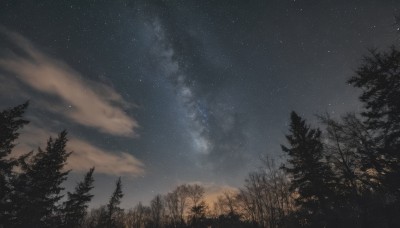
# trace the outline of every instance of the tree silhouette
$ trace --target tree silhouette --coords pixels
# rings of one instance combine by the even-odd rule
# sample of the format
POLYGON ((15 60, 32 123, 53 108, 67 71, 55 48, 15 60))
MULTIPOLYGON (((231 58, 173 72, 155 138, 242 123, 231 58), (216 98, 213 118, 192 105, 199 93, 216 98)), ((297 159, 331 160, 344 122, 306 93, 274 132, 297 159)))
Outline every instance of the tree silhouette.
POLYGON ((191 227, 206 227, 207 222, 208 222, 206 218, 206 212, 208 208, 204 200, 197 203, 199 204, 193 205, 190 209, 190 217, 189 223, 191 227))
POLYGON ((15 165, 17 165, 17 160, 9 157, 12 150, 15 146, 15 141, 19 136, 19 130, 25 125, 30 122, 22 118, 30 102, 26 102, 20 105, 13 108, 7 109, 0 112, 0 221, 0 225, 9 226, 9 222, 11 217, 11 211, 12 203, 10 198, 11 196, 12 186, 11 182, 13 177, 12 170, 15 165))
POLYGON ((150 203, 152 224, 152 227, 157 228, 162 227, 163 223, 163 219, 165 215, 165 207, 163 198, 161 195, 157 195, 150 203))
POLYGON ((196 184, 193 185, 187 185, 186 187, 187 195, 190 200, 191 205, 189 213, 189 225, 190 223, 192 227, 200 227, 204 226, 205 218, 205 214, 207 209, 207 205, 204 201, 204 194, 205 192, 204 187, 196 184))
POLYGON ((93 183, 94 181, 93 176, 94 168, 91 168, 85 176, 84 180, 77 185, 73 193, 68 192, 68 198, 66 202, 64 202, 63 207, 62 213, 63 219, 63 226, 73 228, 77 227, 81 227, 84 221, 85 216, 87 212, 86 212, 88 205, 87 205, 91 200, 93 196, 90 192, 93 188, 93 183))
POLYGON ((146 206, 142 205, 141 201, 135 207, 130 209, 126 215, 125 218, 125 222, 126 226, 135 228, 146 227, 154 227, 155 222, 156 221, 152 219, 154 215, 151 213, 153 213, 152 209, 146 206))
POLYGON ((122 189, 121 178, 118 178, 117 182, 116 183, 116 187, 106 207, 106 210, 101 217, 99 226, 102 227, 112 228, 117 227, 122 227, 123 225, 120 220, 120 216, 123 211, 119 206, 121 202, 121 200, 123 196, 122 189))
POLYGON ((392 47, 388 52, 379 52, 372 50, 369 56, 365 57, 363 62, 356 72, 354 76, 350 78, 348 82, 357 88, 363 89, 359 100, 364 104, 364 111, 361 113, 364 118, 364 123, 372 138, 364 143, 371 149, 367 150, 361 150, 363 171, 371 174, 376 180, 376 185, 374 189, 374 193, 375 197, 383 197, 375 200, 378 202, 387 202, 373 212, 369 213, 376 215, 385 210, 385 218, 381 221, 388 221, 389 226, 400 226, 400 220, 397 215, 400 214, 400 108, 400 52, 396 47, 392 47))
POLYGON ((321 131, 318 129, 313 129, 308 126, 303 119, 294 112, 291 113, 290 133, 286 137, 290 147, 282 146, 282 150, 288 154, 287 165, 282 166, 282 169, 286 171, 291 177, 291 185, 290 189, 296 196, 295 201, 296 205, 300 207, 298 211, 299 221, 303 226, 318 227, 326 227, 329 222, 328 217, 330 214, 328 210, 332 195, 331 191, 330 182, 332 181, 333 175, 330 169, 324 161, 323 150, 323 146, 321 142, 321 131))
POLYGON ((67 131, 62 131, 56 139, 49 138, 45 151, 39 148, 37 153, 32 157, 30 162, 26 162, 22 164, 22 172, 18 177, 16 181, 16 193, 13 200, 15 209, 14 225, 18 227, 53 227, 61 223, 59 216, 61 207, 57 204, 63 196, 60 192, 65 189, 61 186, 62 182, 66 180, 69 171, 64 171, 63 169, 70 152, 67 152, 65 148, 67 140, 67 131))

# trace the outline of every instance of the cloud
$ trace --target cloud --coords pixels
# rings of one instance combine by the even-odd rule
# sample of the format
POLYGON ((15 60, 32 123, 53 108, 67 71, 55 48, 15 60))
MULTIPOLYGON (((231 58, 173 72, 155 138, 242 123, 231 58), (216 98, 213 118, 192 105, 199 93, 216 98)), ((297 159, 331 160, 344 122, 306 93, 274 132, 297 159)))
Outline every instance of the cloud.
POLYGON ((127 153, 123 152, 107 152, 84 141, 76 139, 71 139, 70 142, 69 147, 73 152, 71 156, 68 161, 68 167, 74 170, 80 171, 87 170, 87 167, 96 166, 96 172, 101 173, 113 175, 117 175, 136 176, 144 174, 144 167, 143 163, 131 155, 127 153))
MULTIPOLYGON (((135 119, 127 115, 123 109, 134 106, 127 102, 112 88, 102 84, 84 79, 82 75, 60 60, 52 59, 33 45, 30 41, 18 34, 9 31, 4 28, 0 27, 0 33, 10 40, 9 53, 2 52, 0 58, 0 70, 4 70, 10 74, 0 74, 0 93, 6 96, 12 94, 16 97, 24 99, 36 98, 34 103, 45 110, 61 115, 79 125, 93 128, 101 132, 116 136, 130 137, 135 136, 138 125, 135 119), (54 103, 54 98, 61 100, 58 104, 54 103), (46 96, 37 96, 37 92, 46 96)), ((127 152, 106 150, 95 145, 88 141, 69 135, 69 139, 66 150, 73 151, 67 162, 66 168, 76 172, 85 172, 91 167, 95 166, 96 172, 109 175, 130 176, 144 175, 144 164, 127 152)), ((27 119, 32 122, 24 128, 13 153, 14 156, 28 152, 40 146, 43 148, 50 135, 55 138, 54 125, 65 125, 58 119, 49 119, 45 121, 38 117, 48 114, 42 110, 34 110, 27 119)))
POLYGON ((138 124, 136 120, 126 114, 122 108, 131 106, 118 93, 111 88, 96 82, 83 79, 82 75, 60 60, 53 59, 36 48, 30 41, 18 34, 0 28, 0 31, 17 47, 25 54, 17 54, 17 52, 12 52, 4 57, 0 58, 0 68, 4 69, 16 77, 22 82, 35 90, 61 99, 70 109, 66 113, 65 109, 47 107, 51 111, 56 112, 79 124, 97 129, 102 132, 119 136, 134 136, 138 124))
MULTIPOLYGON (((142 162, 130 154, 124 152, 114 151, 106 151, 89 143, 91 142, 71 137, 67 144, 67 150, 74 152, 68 157, 66 169, 70 169, 74 172, 86 172, 89 168, 94 166, 96 169, 96 173, 121 176, 138 176, 144 174, 144 166, 142 162)), ((14 156, 22 154, 40 146, 43 148, 49 136, 56 137, 55 133, 40 128, 29 124, 22 132, 17 146, 13 152, 14 156)))

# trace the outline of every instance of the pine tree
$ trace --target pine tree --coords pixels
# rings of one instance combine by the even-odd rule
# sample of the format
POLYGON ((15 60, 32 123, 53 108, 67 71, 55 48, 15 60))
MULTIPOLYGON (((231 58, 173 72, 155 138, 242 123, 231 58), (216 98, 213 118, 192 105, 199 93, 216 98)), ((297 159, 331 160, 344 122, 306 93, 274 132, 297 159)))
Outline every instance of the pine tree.
POLYGON ((84 180, 77 185, 73 193, 68 192, 68 198, 65 203, 64 201, 62 215, 63 213, 63 226, 70 228, 81 227, 83 223, 88 205, 87 205, 91 200, 93 196, 90 192, 93 188, 93 183, 94 181, 93 176, 94 168, 91 168, 85 176, 84 180))
POLYGON ((67 140, 67 131, 62 131, 56 139, 51 138, 48 140, 46 150, 39 148, 37 153, 31 159, 31 161, 22 164, 22 172, 16 180, 15 185, 15 193, 13 196, 14 210, 15 208, 14 227, 54 227, 61 222, 58 216, 60 213, 59 201, 63 196, 60 192, 65 189, 60 185, 66 180, 69 171, 63 170, 70 152, 67 152, 65 148, 67 140))
POLYGON ((290 146, 288 147, 282 145, 282 149, 289 157, 287 161, 287 165, 281 167, 287 172, 292 179, 290 189, 298 197, 294 199, 296 204, 300 209, 298 215, 301 219, 300 223, 305 226, 316 227, 324 227, 329 223, 328 219, 329 215, 330 202, 332 194, 330 184, 333 178, 330 168, 324 161, 323 150, 323 146, 321 142, 321 131, 318 129, 312 129, 307 125, 303 119, 294 112, 291 115, 290 134, 286 138, 290 146))
POLYGON ((122 211, 123 211, 119 206, 121 202, 121 198, 123 197, 122 189, 121 178, 119 178, 116 183, 116 187, 106 207, 106 213, 102 213, 98 226, 101 227, 111 228, 122 227, 122 224, 120 224, 119 217, 122 211))
POLYGON ((19 130, 25 125, 30 122, 22 118, 30 102, 25 102, 25 103, 15 107, 0 112, 0 222, 0 228, 3 224, 6 227, 11 215, 11 210, 10 194, 12 190, 11 182, 12 176, 12 170, 15 165, 17 165, 17 160, 8 157, 15 146, 15 141, 19 136, 19 130))
MULTIPOLYGON (((362 156, 363 171, 372 174, 373 178, 377 180, 377 186, 373 189, 375 195, 383 195, 384 199, 377 199, 376 202, 387 202, 382 207, 388 211, 383 213, 390 218, 381 219, 389 221, 391 219, 397 220, 397 223, 388 226, 400 226, 400 219, 397 218, 400 213, 400 107, 400 52, 396 47, 392 47, 388 52, 379 52, 372 50, 370 55, 366 57, 354 76, 350 78, 348 82, 354 86, 363 90, 359 99, 364 105, 364 111, 361 113, 364 118, 364 122, 372 138, 363 144, 371 148, 367 150, 360 148, 360 153, 362 156)), ((382 211, 382 208, 375 210, 382 211)))

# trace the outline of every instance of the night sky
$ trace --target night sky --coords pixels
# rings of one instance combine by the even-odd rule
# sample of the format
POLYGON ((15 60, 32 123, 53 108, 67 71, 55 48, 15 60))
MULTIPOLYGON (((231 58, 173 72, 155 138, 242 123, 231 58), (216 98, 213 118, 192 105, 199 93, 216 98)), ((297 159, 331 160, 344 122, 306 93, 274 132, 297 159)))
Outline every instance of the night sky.
POLYGON ((24 129, 15 153, 23 153, 44 145, 48 137, 64 129, 68 130, 70 139, 68 149, 74 151, 67 166, 73 170, 65 186, 70 190, 90 167, 96 166, 93 206, 106 203, 114 187, 115 180, 121 175, 125 194, 122 206, 128 208, 140 201, 147 203, 156 193, 165 193, 182 183, 198 183, 204 185, 210 194, 228 189, 241 187, 247 174, 260 166, 259 156, 265 154, 278 160, 282 159, 280 144, 284 143, 290 111, 294 110, 317 126, 318 121, 315 115, 327 112, 336 117, 349 111, 357 111, 360 107, 357 98, 359 92, 346 83, 369 48, 385 49, 398 42, 399 36, 394 17, 400 10, 400 0, 325 0, 203 1, 120 1, 0 1, 0 108, 3 109, 30 100, 30 106, 26 116, 32 123, 24 129))

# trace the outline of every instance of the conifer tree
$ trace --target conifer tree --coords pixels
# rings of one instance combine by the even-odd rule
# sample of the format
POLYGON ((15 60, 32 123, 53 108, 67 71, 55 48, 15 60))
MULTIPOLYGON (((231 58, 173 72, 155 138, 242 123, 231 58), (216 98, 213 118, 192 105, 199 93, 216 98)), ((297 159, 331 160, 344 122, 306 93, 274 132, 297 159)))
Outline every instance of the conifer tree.
MULTIPOLYGON (((356 72, 354 76, 350 78, 348 82, 357 88, 360 88, 362 92, 359 98, 364 105, 364 111, 361 113, 364 118, 364 123, 372 138, 363 144, 371 149, 365 150, 363 146, 359 151, 362 156, 362 166, 364 172, 372 173, 373 178, 377 179, 377 186, 373 189, 375 195, 379 194, 383 195, 384 199, 377 199, 377 202, 387 202, 381 207, 386 208, 385 217, 392 213, 392 219, 396 216, 397 223, 388 226, 400 226, 400 219, 397 219, 400 212, 400 107, 400 52, 396 47, 392 47, 388 52, 380 52, 372 50, 370 55, 364 58, 363 62, 356 72)), ((381 220, 389 221, 386 217, 381 220)), ((383 211, 379 209, 376 211, 383 211)))
POLYGON ((314 227, 324 227, 329 223, 328 218, 330 214, 328 210, 332 194, 330 184, 332 180, 333 176, 329 166, 324 161, 323 150, 323 146, 321 142, 321 131, 318 129, 313 129, 308 126, 303 119, 294 112, 291 112, 290 134, 285 136, 290 146, 287 147, 282 145, 282 149, 289 157, 287 161, 287 165, 281 167, 287 172, 292 179, 290 189, 296 195, 295 202, 300 209, 298 215, 301 219, 300 223, 305 226, 314 227))
POLYGON ((105 213, 102 213, 99 220, 99 227, 112 228, 118 227, 122 227, 122 224, 120 224, 119 217, 122 211, 123 211, 120 207, 121 200, 123 196, 121 180, 121 178, 119 178, 116 183, 116 187, 110 199, 108 204, 107 204, 105 213))
POLYGON ((15 187, 15 193, 13 196, 13 202, 15 211, 13 223, 15 227, 54 227, 61 222, 59 217, 60 211, 59 201, 63 196, 60 192, 65 189, 60 185, 66 180, 69 171, 63 170, 67 159, 70 154, 65 148, 67 140, 67 131, 62 131, 56 139, 50 138, 47 143, 45 151, 39 148, 37 153, 33 156, 29 162, 23 163, 22 168, 22 172, 16 180, 15 187))
POLYGON ((93 183, 94 181, 93 176, 94 168, 91 168, 85 176, 84 180, 77 185, 73 193, 68 192, 68 198, 66 202, 64 202, 63 209, 63 226, 70 228, 81 227, 84 221, 85 216, 87 212, 88 204, 91 200, 93 196, 90 192, 93 188, 93 183))
POLYGON ((107 206, 109 217, 112 225, 114 223, 114 219, 116 214, 117 214, 122 210, 119 206, 121 202, 121 200, 123 196, 122 189, 121 179, 120 177, 116 183, 116 187, 112 196, 110 199, 109 203, 107 206))
POLYGON ((15 141, 19 136, 19 130, 25 125, 30 122, 22 118, 30 102, 26 102, 20 105, 13 108, 7 109, 0 112, 0 222, 0 228, 3 224, 6 227, 11 215, 11 209, 10 194, 12 190, 11 182, 12 176, 12 170, 15 165, 17 165, 17 160, 8 157, 15 145, 15 141))

